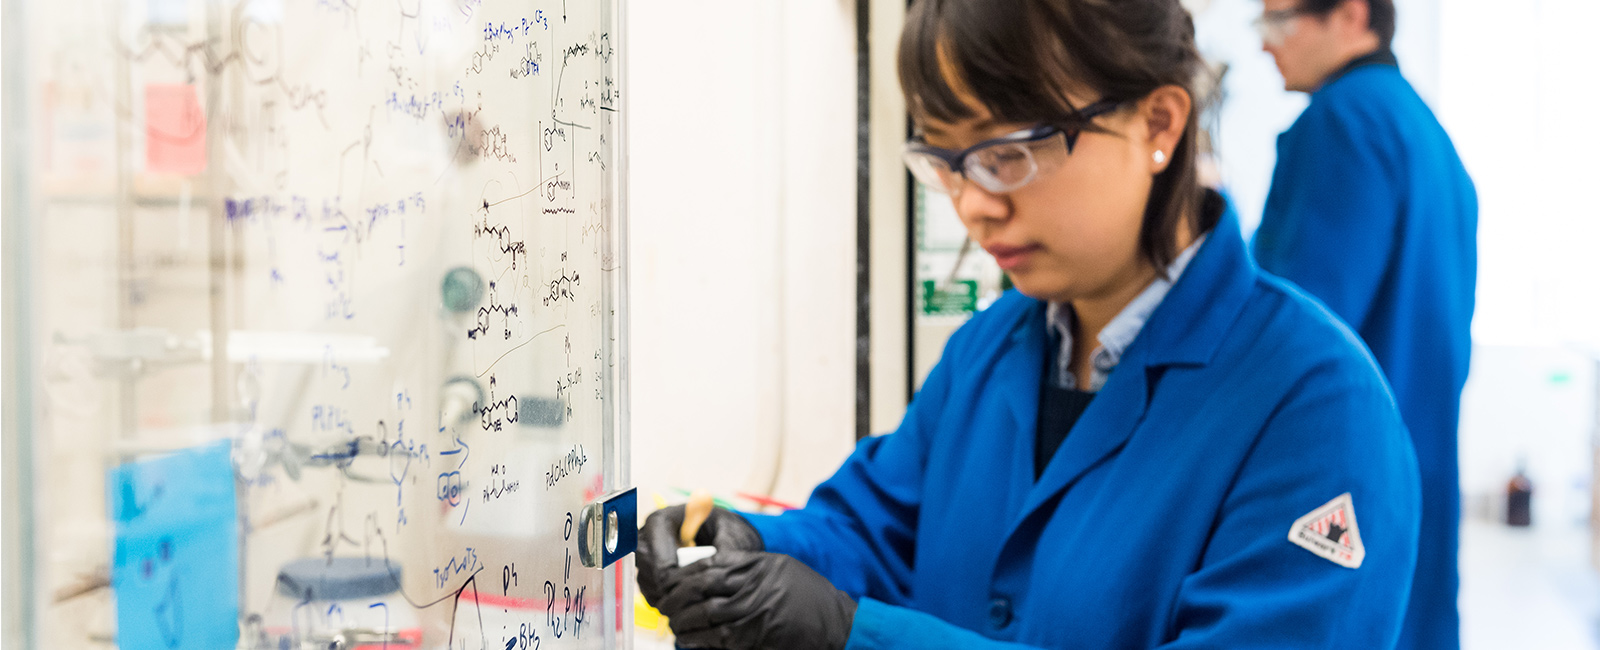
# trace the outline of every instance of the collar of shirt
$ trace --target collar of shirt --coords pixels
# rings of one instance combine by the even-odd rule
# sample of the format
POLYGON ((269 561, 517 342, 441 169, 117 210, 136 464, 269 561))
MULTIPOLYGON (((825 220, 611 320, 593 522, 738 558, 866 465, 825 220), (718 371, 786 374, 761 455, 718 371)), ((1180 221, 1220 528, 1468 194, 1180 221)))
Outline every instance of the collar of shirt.
MULTIPOLYGON (((1203 235, 1181 252, 1167 268, 1165 277, 1159 276, 1119 312, 1097 336, 1098 345, 1091 354, 1090 361, 1092 366, 1090 391, 1099 391, 1128 348, 1197 252, 1207 236, 1203 235)), ((1046 311, 1047 323, 1059 342, 1053 382, 1058 388, 1078 389, 1077 378, 1070 372, 1073 344, 1072 328, 1075 315, 1069 303, 1050 302, 1046 311)))
POLYGON ((1398 61, 1391 49, 1386 47, 1380 47, 1379 49, 1351 60, 1339 69, 1328 76, 1320 86, 1324 86, 1340 78, 1359 67, 1376 64, 1381 65, 1388 65, 1398 67, 1398 61))

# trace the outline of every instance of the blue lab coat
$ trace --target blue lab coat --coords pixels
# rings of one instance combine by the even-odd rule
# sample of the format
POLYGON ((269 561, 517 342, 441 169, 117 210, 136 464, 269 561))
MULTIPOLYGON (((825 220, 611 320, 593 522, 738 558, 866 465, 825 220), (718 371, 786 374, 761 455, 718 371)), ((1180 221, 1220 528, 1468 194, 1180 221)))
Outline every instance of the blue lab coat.
POLYGON ((1129 348, 1036 483, 1033 465, 1038 400, 1050 349, 1043 303, 1011 291, 953 335, 895 433, 866 439, 801 509, 778 516, 750 516, 770 551, 796 556, 859 601, 848 648, 1385 648, 1395 642, 1414 564, 1419 505, 1415 455, 1380 373, 1356 337, 1312 298, 1254 267, 1233 217, 1225 215, 1129 348), (1358 569, 1342 566, 1287 541, 1295 521, 1348 491, 1367 554, 1358 569))
POLYGON ((1313 94, 1306 110, 1278 142, 1278 162, 1254 247, 1262 268, 1291 280, 1321 300, 1361 335, 1387 376, 1417 452, 1422 480, 1423 512, 1418 565, 1400 648, 1438 650, 1459 648, 1457 551, 1460 507, 1457 440, 1460 395, 1467 376, 1475 292, 1477 202, 1474 188, 1447 134, 1396 67, 1379 56, 1333 79, 1313 94))

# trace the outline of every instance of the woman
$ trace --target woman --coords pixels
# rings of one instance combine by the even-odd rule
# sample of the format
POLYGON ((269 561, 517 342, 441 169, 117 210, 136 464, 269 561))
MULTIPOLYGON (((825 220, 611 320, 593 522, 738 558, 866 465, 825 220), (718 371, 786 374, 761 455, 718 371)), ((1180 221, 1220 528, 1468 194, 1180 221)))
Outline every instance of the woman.
POLYGON ((740 648, 1046 648, 1389 648, 1395 643, 1414 565, 1419 511, 1416 460, 1388 390, 1366 350, 1322 305, 1254 266, 1221 199, 1196 183, 1196 112, 1190 88, 1200 68, 1191 22, 1177 0, 923 0, 911 9, 900 46, 898 69, 918 133, 908 147, 907 163, 922 181, 947 190, 971 238, 993 254, 1017 287, 954 334, 896 432, 864 441, 802 509, 774 517, 716 511, 696 539, 720 549, 712 558, 678 569, 673 557, 682 508, 663 510, 647 520, 638 556, 640 591, 668 617, 684 646, 740 648))

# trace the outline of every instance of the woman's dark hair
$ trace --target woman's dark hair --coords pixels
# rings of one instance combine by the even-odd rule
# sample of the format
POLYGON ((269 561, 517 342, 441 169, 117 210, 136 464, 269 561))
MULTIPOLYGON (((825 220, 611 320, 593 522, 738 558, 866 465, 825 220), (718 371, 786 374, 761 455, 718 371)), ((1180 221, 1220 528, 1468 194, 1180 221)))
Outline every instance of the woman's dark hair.
MULTIPOLYGON (((1382 47, 1386 49, 1390 47, 1396 30, 1396 11, 1392 0, 1365 0, 1369 8, 1369 27, 1378 37, 1382 47)), ((1300 7, 1307 13, 1325 16, 1339 7, 1345 0, 1302 0, 1300 7)))
MULTIPOLYGON (((1195 84, 1204 67, 1195 45, 1193 22, 1178 0, 919 0, 909 9, 898 52, 898 69, 903 92, 914 115, 951 123, 974 115, 960 97, 967 91, 1000 122, 1050 122, 1073 118, 1077 110, 1067 100, 1069 90, 1108 100, 1134 101, 1167 84, 1183 88, 1195 99, 1195 84), (959 78, 947 77, 947 68, 959 78)), ((1155 178, 1141 227, 1140 251, 1159 272, 1176 257, 1178 225, 1183 218, 1193 218, 1192 231, 1197 235, 1215 227, 1216 215, 1206 217, 1200 209, 1202 194, 1197 175, 1197 123, 1201 109, 1197 100, 1168 166, 1155 178)))

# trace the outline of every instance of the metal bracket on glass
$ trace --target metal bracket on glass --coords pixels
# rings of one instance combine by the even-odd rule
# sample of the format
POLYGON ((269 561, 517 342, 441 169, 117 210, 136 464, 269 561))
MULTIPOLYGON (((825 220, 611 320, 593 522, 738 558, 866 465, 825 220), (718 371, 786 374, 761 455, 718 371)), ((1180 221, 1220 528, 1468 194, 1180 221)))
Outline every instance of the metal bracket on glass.
POLYGON ((313 633, 301 642, 300 650, 351 650, 358 648, 380 646, 410 647, 406 638, 396 631, 390 631, 360 628, 352 628, 329 633, 313 633))
POLYGON ((629 489, 608 494, 584 506, 579 521, 578 549, 581 563, 589 568, 605 568, 621 558, 633 553, 637 545, 637 507, 636 488, 629 489))

